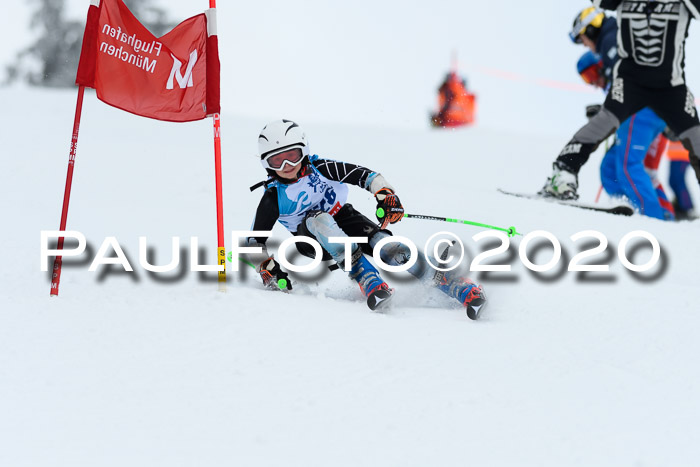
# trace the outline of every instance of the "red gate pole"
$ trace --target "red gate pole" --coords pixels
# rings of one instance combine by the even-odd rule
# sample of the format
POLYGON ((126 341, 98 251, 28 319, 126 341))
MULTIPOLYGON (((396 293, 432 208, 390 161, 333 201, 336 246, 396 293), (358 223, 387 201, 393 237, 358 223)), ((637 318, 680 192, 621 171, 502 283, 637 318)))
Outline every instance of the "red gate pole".
MULTIPOLYGON (((214 144, 215 159, 216 193, 217 225, 217 258, 219 266, 224 267, 218 273, 218 277, 219 291, 226 291, 226 257, 224 233, 223 220, 223 206, 222 185, 221 162, 221 151, 220 124, 221 118, 219 113, 213 114, 214 144)), ((209 0, 209 8, 216 9, 216 0, 209 0)))
MULTIPOLYGON (((78 94, 69 157, 64 197, 60 225, 60 231, 65 231, 72 184, 73 173, 77 147, 80 122, 82 110, 84 91, 85 87, 81 85, 78 90, 78 94)), ((51 284, 50 296, 58 296, 62 264, 62 255, 55 256, 51 284)), ((64 237, 58 237, 57 250, 63 250, 64 237)))
POLYGON ((224 268, 218 272, 219 291, 226 291, 226 257, 224 237, 223 216, 222 176, 221 171, 221 150, 220 127, 220 114, 213 114, 214 137, 215 159, 216 185, 217 232, 217 237, 218 245, 217 252, 218 264, 224 268))

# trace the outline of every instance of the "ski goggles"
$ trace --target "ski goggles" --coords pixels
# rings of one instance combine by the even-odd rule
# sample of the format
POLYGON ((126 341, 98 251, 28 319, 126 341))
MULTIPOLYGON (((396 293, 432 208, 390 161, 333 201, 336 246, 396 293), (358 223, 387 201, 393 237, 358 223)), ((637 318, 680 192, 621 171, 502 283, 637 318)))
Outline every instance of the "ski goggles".
POLYGON ((575 20, 571 31, 569 35, 571 39, 574 43, 581 44, 582 42, 582 36, 588 26, 601 27, 605 14, 600 10, 594 7, 589 7, 580 14, 575 20))
POLYGON ((261 161, 264 168, 277 171, 282 169, 287 164, 291 166, 296 166, 300 164, 304 157, 301 148, 293 148, 284 151, 271 154, 264 156, 261 161))
POLYGON ((585 31, 584 27, 583 30, 577 29, 579 28, 574 28, 569 34, 570 39, 576 44, 582 44, 582 41, 583 43, 581 36, 584 29, 585 31))
POLYGON ((599 82, 601 77, 600 68, 598 65, 592 65, 582 71, 580 75, 584 81, 588 84, 596 85, 599 82))

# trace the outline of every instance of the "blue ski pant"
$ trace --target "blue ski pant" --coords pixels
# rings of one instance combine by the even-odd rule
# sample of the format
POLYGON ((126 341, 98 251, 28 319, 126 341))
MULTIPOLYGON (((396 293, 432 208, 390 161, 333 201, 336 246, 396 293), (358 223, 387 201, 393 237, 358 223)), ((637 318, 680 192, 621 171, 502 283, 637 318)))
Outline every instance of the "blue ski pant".
POLYGON ((651 179, 644 167, 644 159, 653 140, 666 128, 666 123, 649 108, 644 108, 623 122, 617 130, 615 144, 609 149, 605 155, 600 168, 602 184, 607 193, 612 196, 625 196, 642 214, 664 220, 673 218, 672 212, 662 207, 651 179))
POLYGON ((694 208, 685 180, 685 176, 686 170, 690 164, 688 161, 684 161, 672 160, 670 166, 669 183, 676 197, 679 208, 683 211, 688 211, 694 208))

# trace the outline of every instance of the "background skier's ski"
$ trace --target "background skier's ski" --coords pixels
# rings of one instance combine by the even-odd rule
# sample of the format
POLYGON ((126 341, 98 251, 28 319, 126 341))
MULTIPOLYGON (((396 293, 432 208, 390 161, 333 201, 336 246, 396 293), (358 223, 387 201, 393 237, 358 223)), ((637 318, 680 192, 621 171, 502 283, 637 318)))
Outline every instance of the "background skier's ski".
POLYGON ((549 202, 554 202, 558 204, 570 206, 582 209, 609 213, 617 215, 630 216, 634 214, 634 211, 632 207, 625 205, 620 205, 608 207, 586 204, 571 200, 560 200, 553 198, 547 198, 537 194, 511 192, 498 188, 498 191, 504 194, 520 198, 542 200, 549 202))

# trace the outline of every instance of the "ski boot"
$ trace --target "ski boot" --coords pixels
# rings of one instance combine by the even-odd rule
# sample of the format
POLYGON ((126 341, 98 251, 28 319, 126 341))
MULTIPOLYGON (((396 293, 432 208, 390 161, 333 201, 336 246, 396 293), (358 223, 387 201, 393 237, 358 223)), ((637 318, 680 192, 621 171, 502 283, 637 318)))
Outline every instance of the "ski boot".
POLYGON ((553 171, 552 176, 548 178, 544 186, 538 193, 541 196, 549 198, 554 198, 562 200, 576 200, 580 197, 577 192, 578 184, 578 179, 577 175, 565 169, 558 166, 556 162, 553 165, 553 171))
POLYGON ((376 268, 361 254, 353 258, 353 264, 350 273, 350 277, 358 282, 361 290, 367 298, 367 305, 372 310, 378 310, 387 306, 390 302, 394 292, 383 280, 380 276, 376 268))
POLYGON ((464 277, 451 277, 447 274, 443 274, 437 287, 447 295, 456 299, 465 306, 467 315, 471 320, 476 320, 486 304, 486 297, 481 286, 478 286, 469 279, 464 277))

